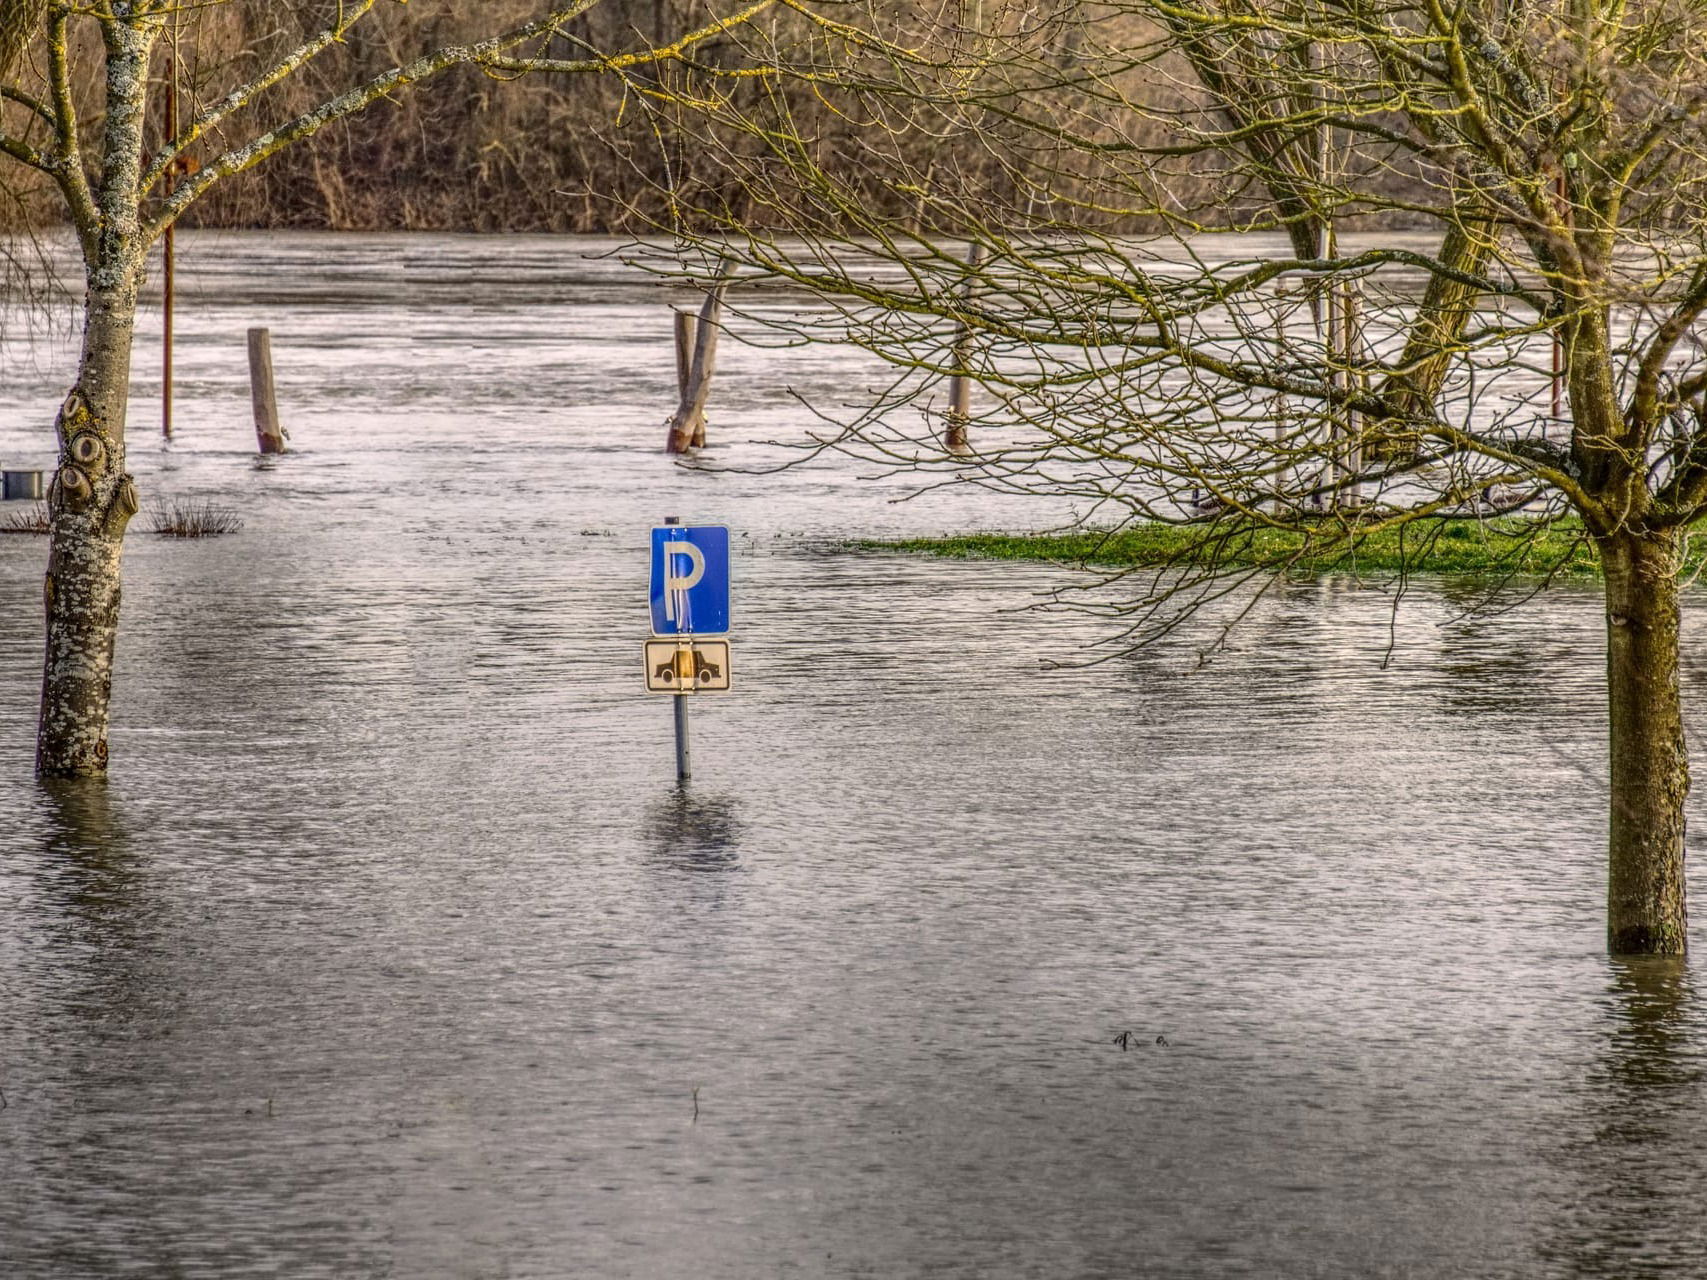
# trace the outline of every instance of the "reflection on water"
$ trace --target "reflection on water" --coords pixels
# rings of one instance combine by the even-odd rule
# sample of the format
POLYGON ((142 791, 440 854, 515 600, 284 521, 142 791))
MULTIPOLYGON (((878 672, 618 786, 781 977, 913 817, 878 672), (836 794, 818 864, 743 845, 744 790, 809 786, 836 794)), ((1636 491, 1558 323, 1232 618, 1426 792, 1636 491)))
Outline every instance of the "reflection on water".
MULTIPOLYGON (((178 440, 163 449, 139 426, 128 460, 147 496, 205 498, 243 510, 243 533, 200 543, 130 539, 109 785, 37 787, 28 774, 39 665, 40 543, 0 539, 0 751, 8 802, 0 852, 0 1273, 25 1280, 83 1276, 489 1276, 1594 1277, 1707 1274, 1704 1015, 1687 968, 1607 963, 1602 954, 1602 610, 1591 592, 1553 591, 1513 614, 1477 619, 1430 585, 1282 584, 1205 665, 1195 636, 1091 668, 1105 623, 1015 610, 1064 585, 1056 569, 833 554, 802 537, 1048 524, 1062 515, 953 484, 909 504, 835 457, 777 475, 767 437, 799 437, 792 388, 823 403, 856 397, 871 371, 846 352, 729 350, 713 402, 724 473, 676 468, 658 450, 675 383, 667 295, 565 240, 187 237, 178 440), (695 701, 695 781, 675 786, 668 705, 639 688, 648 527, 667 514, 734 529, 739 688, 695 701), (256 469, 240 336, 264 296, 296 452, 256 469)), ((75 330, 0 347, 0 456, 45 466, 75 330)), ((154 336, 143 335, 134 412, 147 422, 154 336)), ((1707 671, 1684 671, 1694 708, 1707 671)))
POLYGON ((75 779, 34 783, 43 857, 30 861, 33 882, 25 892, 35 905, 31 922, 41 928, 32 959, 39 963, 52 956, 67 979, 78 974, 81 984, 66 983, 62 997, 99 1031, 112 1011, 132 1008, 138 998, 147 999, 147 980, 138 978, 133 965, 144 923, 142 903, 148 891, 145 873, 130 853, 128 836, 118 812, 121 805, 104 782, 75 779))
POLYGON ((685 871, 731 871, 740 865, 740 844, 743 832, 737 800, 733 796, 697 793, 690 784, 681 785, 672 793, 653 802, 647 812, 646 835, 661 862, 685 871))
POLYGON ((37 781, 38 793, 47 815, 46 848, 49 853, 64 855, 70 863, 86 860, 98 865, 122 855, 122 835, 115 821, 113 795, 104 782, 81 779, 37 781))
MULTIPOLYGON (((138 897, 147 893, 146 876, 129 851, 127 834, 117 812, 120 803, 105 782, 80 779, 35 782, 43 857, 30 860, 35 876, 34 891, 48 908, 41 920, 65 932, 69 950, 115 958, 124 954, 135 939, 138 897)), ((110 985, 104 964, 95 985, 105 991, 110 985)))
POLYGON ((1700 1272, 1699 1209, 1684 1188, 1700 1187, 1707 1170, 1700 1139, 1707 1116, 1707 1060, 1702 1051, 1702 1018, 1689 968, 1681 958, 1611 960, 1608 992, 1612 1019, 1604 1034, 1604 1052, 1588 1073, 1582 1091, 1587 1104, 1586 1131, 1563 1155, 1563 1162, 1579 1176, 1579 1195, 1568 1204, 1559 1238, 1543 1249, 1543 1255, 1566 1261, 1572 1275, 1633 1277, 1694 1275, 1700 1272))

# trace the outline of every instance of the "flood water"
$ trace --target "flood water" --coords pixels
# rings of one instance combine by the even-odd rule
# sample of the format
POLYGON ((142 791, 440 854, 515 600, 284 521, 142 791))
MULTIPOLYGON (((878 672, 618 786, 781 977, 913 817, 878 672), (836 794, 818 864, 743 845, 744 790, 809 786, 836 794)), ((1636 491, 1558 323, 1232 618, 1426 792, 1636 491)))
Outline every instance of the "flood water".
MULTIPOLYGON (((765 475, 813 425, 796 400, 855 405, 880 374, 834 351, 725 348, 712 404, 713 469, 678 467, 659 452, 674 385, 667 292, 577 239, 185 236, 176 442, 157 440, 157 327, 139 341, 129 463, 150 501, 206 498, 241 511, 243 530, 214 540, 130 536, 108 785, 44 787, 31 780, 44 539, 0 537, 0 1271, 6 1277, 1626 1277, 1707 1275, 1707 999, 1689 967, 1609 962, 1603 951, 1602 621, 1593 591, 1559 589, 1503 616, 1468 617, 1451 587, 1330 582, 1279 589, 1209 662, 1201 630, 1104 665, 1078 666, 1108 622, 1025 611, 1064 571, 836 551, 836 537, 1048 524, 1064 513, 958 486, 900 504, 907 485, 835 458, 765 475), (648 528, 667 514, 735 530, 734 690, 694 703, 695 778, 675 785, 669 700, 641 691, 648 528), (265 468, 254 461, 243 334, 268 324, 294 452, 265 468)), ((0 344, 0 463, 51 467, 50 417, 71 376, 64 322, 49 316, 0 344)), ((1693 656, 1685 668, 1698 731, 1705 673, 1693 656)))

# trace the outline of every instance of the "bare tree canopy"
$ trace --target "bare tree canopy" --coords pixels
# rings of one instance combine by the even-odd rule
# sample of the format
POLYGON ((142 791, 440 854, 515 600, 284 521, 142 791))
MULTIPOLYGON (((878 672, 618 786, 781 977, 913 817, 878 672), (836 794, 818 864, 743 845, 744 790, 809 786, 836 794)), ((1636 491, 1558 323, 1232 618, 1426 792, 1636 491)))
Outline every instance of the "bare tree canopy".
POLYGON ((47 6, 47 0, 5 0, 0 5, 0 80, 9 75, 15 63, 38 29, 47 6))
POLYGON ((833 57, 803 68, 840 112, 862 124, 856 149, 827 161, 781 95, 752 110, 707 102, 698 118, 699 149, 717 153, 798 235, 757 234, 712 200, 685 210, 677 231, 705 224, 703 275, 739 260, 751 278, 801 285, 837 304, 836 322, 795 323, 796 333, 858 341, 899 369, 894 389, 841 431, 837 446, 1010 490, 1068 496, 1101 521, 1184 523, 1199 531, 1182 563, 1153 580, 1123 611, 1139 636, 1226 590, 1250 560, 1223 554, 1265 528, 1295 531, 1311 549, 1405 526, 1423 547, 1446 516, 1519 510, 1536 522, 1565 520, 1597 549, 1606 580, 1611 761, 1609 941, 1616 952, 1684 949, 1683 836, 1688 774, 1677 682, 1680 540, 1707 509, 1707 135, 1707 12, 1678 1, 1437 4, 1424 0, 1066 0, 1053 5, 983 5, 983 17, 923 40, 877 5, 833 57), (965 369, 988 391, 964 461, 938 442, 942 380, 965 369), (923 214, 908 224, 860 203, 859 176, 876 171, 913 196, 923 214), (982 150, 991 167, 922 164, 903 140, 921 131, 982 150), (1161 238, 1130 235, 1134 222, 1167 229, 1161 238), (983 246, 982 264, 969 266, 964 240, 983 246))

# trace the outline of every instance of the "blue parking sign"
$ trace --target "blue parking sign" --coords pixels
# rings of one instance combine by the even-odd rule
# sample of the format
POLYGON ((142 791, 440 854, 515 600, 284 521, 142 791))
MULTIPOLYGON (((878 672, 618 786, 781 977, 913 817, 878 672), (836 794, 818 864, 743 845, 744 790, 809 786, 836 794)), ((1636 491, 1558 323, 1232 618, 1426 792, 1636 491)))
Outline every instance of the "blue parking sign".
POLYGON ((730 593, 730 548, 728 528, 720 526, 665 526, 652 528, 650 591, 651 625, 653 635, 720 635, 729 631, 730 593))

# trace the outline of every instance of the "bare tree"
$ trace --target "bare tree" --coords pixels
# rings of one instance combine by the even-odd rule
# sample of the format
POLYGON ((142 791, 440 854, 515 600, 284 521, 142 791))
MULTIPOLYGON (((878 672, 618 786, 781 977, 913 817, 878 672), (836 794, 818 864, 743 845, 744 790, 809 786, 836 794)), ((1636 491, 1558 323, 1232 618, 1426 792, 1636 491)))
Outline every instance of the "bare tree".
POLYGON ((507 78, 529 74, 616 75, 690 56, 694 47, 760 15, 778 0, 738 0, 701 9, 696 22, 660 41, 602 50, 558 37, 600 0, 507 0, 482 6, 487 28, 479 38, 437 44, 430 12, 422 14, 418 47, 362 49, 357 39, 379 0, 316 0, 279 12, 279 27, 295 27, 276 49, 221 87, 204 86, 176 135, 153 138, 165 86, 150 70, 169 23, 206 21, 219 14, 224 0, 114 0, 94 8, 58 0, 0 0, 0 155, 51 179, 81 250, 86 282, 84 335, 77 377, 58 417, 59 463, 50 492, 52 546, 45 584, 47 641, 36 766, 41 775, 100 775, 107 769, 109 696, 120 599, 120 561, 125 527, 138 508, 137 487, 125 467, 125 420, 138 293, 149 248, 177 219, 219 185, 334 124, 464 66, 507 78), (317 76, 325 92, 307 109, 281 109, 280 85, 317 76))
POLYGON ((704 276, 738 259, 750 279, 802 285, 835 304, 833 322, 792 321, 799 332, 861 343, 900 370, 894 388, 836 435, 835 446, 1009 490, 1072 497, 1103 521, 1180 523, 1193 532, 1187 553, 1120 608, 1135 638, 1166 627, 1252 573, 1401 527, 1421 550, 1451 516, 1521 511, 1525 532, 1555 523, 1592 542, 1604 571, 1611 745, 1608 938, 1615 954, 1685 950, 1684 807, 1689 778, 1678 683, 1679 575, 1684 537, 1707 510, 1707 135, 1707 15, 1684 0, 1605 5, 1579 0, 1095 0, 1055 6, 990 3, 925 38, 880 6, 810 71, 835 110, 866 123, 856 152, 819 163, 808 123, 780 93, 746 108, 704 103, 699 148, 719 147, 742 185, 797 233, 790 239, 740 226, 707 201, 685 212, 683 225, 703 227, 704 276), (969 365, 988 393, 963 460, 936 439, 942 381, 969 365), (881 168, 925 210, 922 233, 861 203, 853 176, 881 168), (926 168, 899 140, 928 129, 954 148, 980 147, 993 169, 926 168), (1271 531, 1287 531, 1286 551, 1260 552, 1271 531), (982 264, 968 266, 963 241, 984 245, 982 264))

